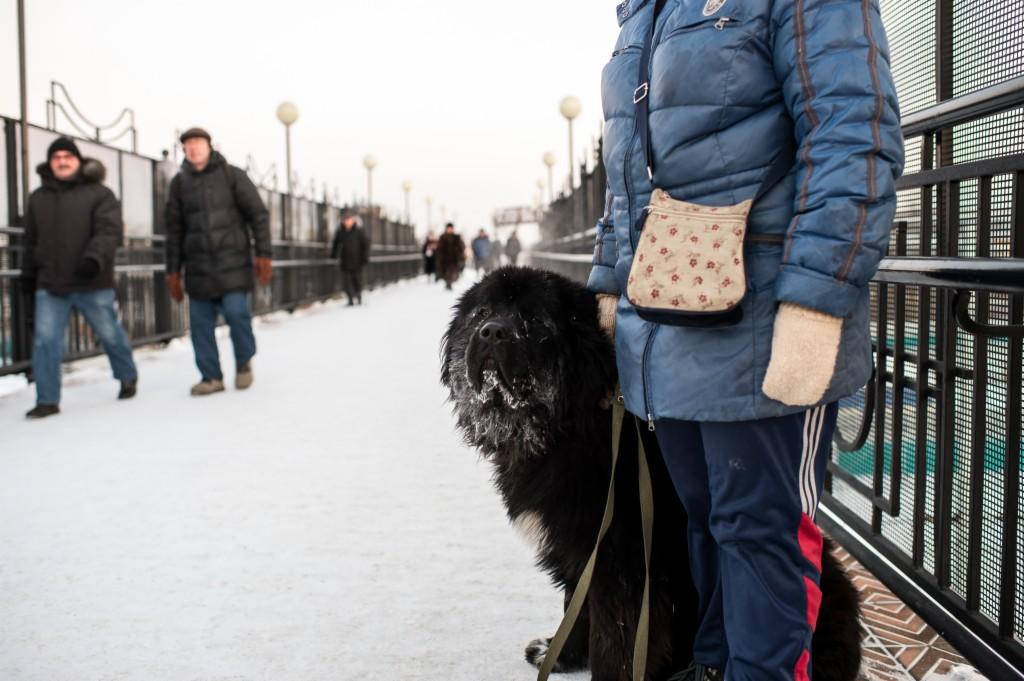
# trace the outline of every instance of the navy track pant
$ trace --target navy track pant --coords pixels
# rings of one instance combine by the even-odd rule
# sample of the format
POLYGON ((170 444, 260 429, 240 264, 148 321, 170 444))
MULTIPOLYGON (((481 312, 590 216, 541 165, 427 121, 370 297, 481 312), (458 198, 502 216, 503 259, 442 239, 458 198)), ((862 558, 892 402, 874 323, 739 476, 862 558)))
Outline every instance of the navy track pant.
POLYGON ((745 422, 698 422, 663 420, 656 422, 657 438, 670 476, 688 515, 687 537, 693 578, 699 594, 700 622, 694 645, 694 659, 701 664, 725 670, 725 681, 807 681, 811 675, 811 640, 821 600, 820 583, 822 537, 813 520, 821 492, 838 410, 836 403, 789 416, 745 422))

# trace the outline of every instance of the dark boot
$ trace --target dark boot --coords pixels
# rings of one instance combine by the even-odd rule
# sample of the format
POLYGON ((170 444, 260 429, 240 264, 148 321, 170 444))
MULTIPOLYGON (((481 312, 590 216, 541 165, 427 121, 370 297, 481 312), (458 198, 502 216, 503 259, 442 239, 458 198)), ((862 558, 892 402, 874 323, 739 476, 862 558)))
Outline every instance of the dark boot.
POLYGON ((118 400, 126 400, 135 397, 137 393, 137 378, 129 381, 122 381, 120 391, 118 395, 118 400))
POLYGON ((59 414, 60 410, 58 405, 42 404, 37 404, 35 408, 26 413, 26 418, 32 420, 36 420, 59 414))

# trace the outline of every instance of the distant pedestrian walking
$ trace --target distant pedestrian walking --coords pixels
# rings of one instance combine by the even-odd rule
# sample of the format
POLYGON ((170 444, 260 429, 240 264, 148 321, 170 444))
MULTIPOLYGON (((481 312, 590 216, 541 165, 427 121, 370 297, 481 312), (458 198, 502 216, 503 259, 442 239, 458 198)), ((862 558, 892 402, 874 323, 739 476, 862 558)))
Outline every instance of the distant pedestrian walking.
POLYGON ((473 241, 471 246, 473 254, 476 272, 478 276, 482 273, 489 271, 492 251, 492 244, 485 231, 481 229, 478 235, 473 241))
POLYGON ((272 276, 272 254, 268 212, 255 186, 242 169, 229 165, 223 156, 212 149, 210 134, 199 128, 192 128, 180 137, 186 155, 181 170, 171 182, 166 209, 166 267, 168 288, 173 299, 181 303, 187 290, 192 343, 202 380, 191 389, 192 396, 202 396, 224 391, 224 386, 215 334, 218 315, 223 315, 230 329, 236 364, 235 388, 241 390, 249 388, 253 381, 251 361, 256 352, 249 295, 253 288, 254 273, 261 285, 269 284, 272 276), (252 256, 255 241, 255 262, 252 256))
POLYGON ((35 320, 32 354, 32 369, 37 391, 37 405, 25 415, 32 420, 59 413, 61 381, 60 369, 63 358, 65 330, 72 310, 78 310, 90 325, 108 357, 114 376, 121 384, 119 399, 129 399, 136 394, 137 374, 128 337, 119 320, 115 306, 114 264, 116 252, 123 239, 123 225, 120 205, 111 190, 102 184, 106 170, 98 160, 83 159, 73 140, 63 137, 54 141, 48 149, 47 162, 36 168, 43 185, 31 194, 27 208, 21 283, 26 292, 34 292, 35 320))
POLYGON ((349 214, 344 217, 342 224, 335 233, 332 245, 331 257, 338 260, 343 279, 343 286, 348 299, 348 305, 362 304, 362 271, 369 261, 369 242, 363 229, 358 226, 358 220, 356 216, 349 214))
POLYGON ((446 283, 446 288, 450 290, 454 282, 458 279, 465 264, 466 256, 466 249, 462 237, 456 233, 453 223, 448 223, 445 228, 445 233, 440 237, 436 254, 438 274, 446 283))
POLYGON ((438 245, 438 240, 432 231, 428 234, 422 250, 424 261, 424 273, 427 275, 428 281, 435 278, 440 279, 437 275, 436 258, 436 253, 438 245))
POLYGON ((516 232, 513 232, 510 236, 505 246, 505 253, 511 265, 517 265, 518 258, 522 250, 521 245, 516 232))

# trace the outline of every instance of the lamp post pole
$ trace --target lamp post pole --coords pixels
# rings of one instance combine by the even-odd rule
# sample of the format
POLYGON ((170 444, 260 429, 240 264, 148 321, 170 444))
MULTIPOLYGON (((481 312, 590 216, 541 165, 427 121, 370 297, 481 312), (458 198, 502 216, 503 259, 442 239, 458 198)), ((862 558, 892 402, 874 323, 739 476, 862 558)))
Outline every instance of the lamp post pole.
POLYGON ((557 161, 557 157, 554 153, 549 151, 544 154, 543 161, 548 170, 548 204, 553 203, 553 168, 557 161))
POLYGON ((412 224, 411 217, 411 197, 412 183, 407 180, 403 182, 402 187, 405 197, 405 220, 407 224, 412 224))
POLYGON ((27 214, 29 190, 28 130, 27 91, 27 69, 26 46, 25 15, 24 0, 18 0, 17 5, 18 36, 19 46, 19 75, 21 123, 20 130, 21 150, 20 148, 22 190, 21 194, 22 202, 22 215, 27 214))
POLYGON ((363 160, 363 164, 367 172, 367 204, 368 218, 371 228, 369 233, 373 234, 374 215, 373 204, 373 171, 377 165, 377 159, 372 155, 366 155, 363 160))
POLYGON ((285 231, 285 238, 291 238, 292 216, 293 212, 292 203, 294 188, 294 177, 292 172, 290 130, 291 126, 297 121, 299 114, 297 107, 292 102, 287 101, 280 103, 276 113, 278 120, 285 126, 285 138, 287 194, 284 225, 285 231))

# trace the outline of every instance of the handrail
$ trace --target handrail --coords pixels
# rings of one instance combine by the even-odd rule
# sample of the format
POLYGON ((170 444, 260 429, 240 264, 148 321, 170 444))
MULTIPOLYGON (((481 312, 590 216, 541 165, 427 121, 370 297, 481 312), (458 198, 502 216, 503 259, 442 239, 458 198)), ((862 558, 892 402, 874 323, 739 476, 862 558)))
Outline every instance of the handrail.
POLYGON ((905 116, 902 121, 902 130, 905 137, 911 137, 950 127, 1013 108, 1024 105, 1024 75, 996 84, 965 95, 947 100, 905 116))
POLYGON ((1008 258, 920 257, 887 257, 882 260, 874 281, 896 284, 972 290, 1013 294, 1024 294, 1024 259, 1008 258))

